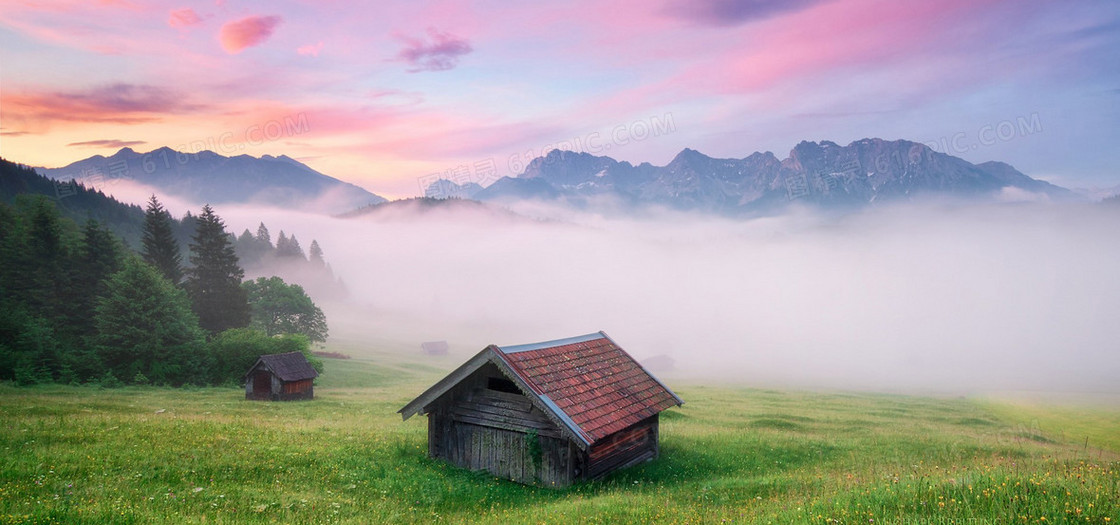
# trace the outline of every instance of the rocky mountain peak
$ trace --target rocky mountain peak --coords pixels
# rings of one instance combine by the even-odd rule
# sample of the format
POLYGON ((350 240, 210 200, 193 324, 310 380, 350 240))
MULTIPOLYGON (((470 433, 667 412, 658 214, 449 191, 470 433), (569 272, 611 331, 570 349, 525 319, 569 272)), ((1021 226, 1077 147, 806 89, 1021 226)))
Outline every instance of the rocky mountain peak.
POLYGON ((684 148, 664 167, 641 162, 637 167, 608 158, 568 151, 553 151, 532 161, 518 180, 535 180, 532 185, 503 182, 478 193, 479 199, 529 198, 577 200, 593 195, 612 195, 626 203, 667 205, 675 208, 732 213, 755 213, 781 209, 795 200, 818 206, 856 207, 901 199, 914 199, 926 195, 953 196, 974 199, 997 195, 1003 187, 1011 186, 1031 192, 1040 192, 1054 198, 1067 198, 1070 191, 1027 177, 1003 163, 975 165, 956 157, 937 153, 924 144, 912 141, 865 138, 843 146, 829 140, 799 142, 782 161, 770 152, 755 152, 742 159, 712 158, 692 148, 684 148))

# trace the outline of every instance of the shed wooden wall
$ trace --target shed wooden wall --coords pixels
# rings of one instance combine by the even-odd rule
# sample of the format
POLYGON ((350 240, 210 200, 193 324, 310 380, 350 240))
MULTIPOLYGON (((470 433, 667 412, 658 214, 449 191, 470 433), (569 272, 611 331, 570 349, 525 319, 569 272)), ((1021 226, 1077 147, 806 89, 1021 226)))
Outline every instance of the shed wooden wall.
POLYGON ((573 466, 580 452, 563 437, 558 427, 553 423, 523 395, 487 389, 489 378, 506 378, 494 365, 488 365, 466 378, 439 400, 429 413, 429 455, 467 469, 488 471, 494 475, 523 483, 550 486, 567 486, 574 480, 573 466), (539 461, 535 461, 531 449, 531 433, 535 431, 540 447, 539 461))
POLYGON ((279 384, 274 384, 274 388, 275 396, 280 400, 308 400, 313 399, 313 379, 308 379, 296 381, 285 382, 279 381, 274 375, 274 380, 279 384))
POLYGON ((530 437, 527 433, 457 422, 451 426, 451 432, 447 435, 448 447, 446 460, 456 465, 473 470, 485 470, 496 476, 527 484, 547 486, 568 486, 573 480, 568 469, 572 455, 567 440, 538 436, 541 450, 540 461, 536 463, 530 450, 530 437))

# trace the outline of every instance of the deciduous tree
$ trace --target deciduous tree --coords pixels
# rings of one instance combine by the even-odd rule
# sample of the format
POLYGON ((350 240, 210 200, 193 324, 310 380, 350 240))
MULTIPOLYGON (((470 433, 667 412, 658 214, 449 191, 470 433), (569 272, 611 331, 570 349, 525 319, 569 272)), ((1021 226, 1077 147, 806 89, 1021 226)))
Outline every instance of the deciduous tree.
POLYGON ((329 334, 325 315, 299 285, 285 283, 281 278, 273 276, 268 278, 261 277, 253 281, 247 281, 242 286, 247 292, 252 311, 252 326, 271 336, 282 334, 303 334, 314 342, 324 342, 329 334))

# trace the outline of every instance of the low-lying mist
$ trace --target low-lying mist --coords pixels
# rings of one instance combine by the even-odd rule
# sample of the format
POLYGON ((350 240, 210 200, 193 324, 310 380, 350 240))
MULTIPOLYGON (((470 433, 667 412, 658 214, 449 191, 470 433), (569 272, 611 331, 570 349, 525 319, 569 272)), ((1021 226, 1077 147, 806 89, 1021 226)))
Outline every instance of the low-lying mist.
POLYGON ((347 304, 324 304, 334 338, 419 349, 421 340, 448 340, 456 353, 472 353, 491 343, 513 345, 604 330, 639 360, 664 353, 676 362, 674 369, 654 369, 662 376, 757 385, 953 393, 1014 390, 1120 392, 1120 246, 1116 234, 1120 213, 1099 205, 1030 203, 980 205, 904 204, 832 218, 801 209, 781 217, 735 220, 672 212, 646 213, 639 219, 539 208, 514 215, 472 206, 425 209, 395 205, 382 212, 345 220, 259 208, 218 208, 232 232, 264 222, 275 232, 282 229, 308 243, 317 238, 335 272, 346 281, 352 300, 347 304))

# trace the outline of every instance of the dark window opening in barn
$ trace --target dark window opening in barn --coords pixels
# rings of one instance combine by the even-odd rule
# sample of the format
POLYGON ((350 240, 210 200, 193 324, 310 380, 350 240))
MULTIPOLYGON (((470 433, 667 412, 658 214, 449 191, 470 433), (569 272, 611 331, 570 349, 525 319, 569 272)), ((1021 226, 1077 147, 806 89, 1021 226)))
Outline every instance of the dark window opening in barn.
POLYGON ((488 389, 501 392, 516 394, 521 394, 521 391, 517 387, 514 382, 506 378, 490 377, 488 380, 488 389))

